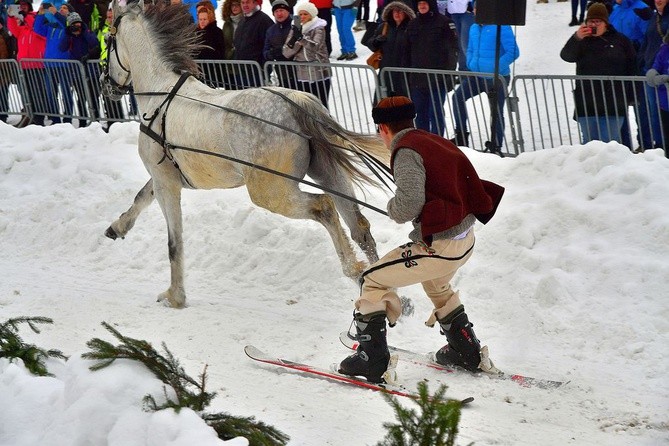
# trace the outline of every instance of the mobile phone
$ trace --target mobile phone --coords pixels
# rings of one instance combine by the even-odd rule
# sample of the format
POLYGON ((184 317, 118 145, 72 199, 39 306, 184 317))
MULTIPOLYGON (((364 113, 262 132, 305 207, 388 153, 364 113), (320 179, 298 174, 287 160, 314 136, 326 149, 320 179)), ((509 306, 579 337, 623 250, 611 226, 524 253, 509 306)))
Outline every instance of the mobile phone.
POLYGON ((597 33, 597 27, 590 27, 591 33, 591 35, 595 36, 597 33))
POLYGON ((300 28, 301 26, 301 21, 299 15, 295 15, 293 18, 293 26, 300 28))
POLYGON ((11 4, 7 6, 7 15, 9 16, 18 17, 19 9, 19 5, 17 4, 11 4))
POLYGON ((44 2, 43 4, 42 2, 42 7, 44 10, 48 9, 53 6, 52 4, 48 2, 44 2))

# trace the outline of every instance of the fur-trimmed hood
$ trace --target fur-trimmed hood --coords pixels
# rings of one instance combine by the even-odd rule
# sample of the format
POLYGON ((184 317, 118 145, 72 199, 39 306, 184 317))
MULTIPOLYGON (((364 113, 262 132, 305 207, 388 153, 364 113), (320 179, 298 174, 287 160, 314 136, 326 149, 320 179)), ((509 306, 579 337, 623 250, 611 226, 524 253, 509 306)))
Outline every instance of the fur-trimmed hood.
POLYGON ((399 0, 395 0, 385 6, 382 13, 382 19, 384 22, 388 22, 392 21, 392 9, 398 9, 404 12, 407 16, 409 20, 414 19, 416 15, 412 8, 407 4, 403 1, 399 0))

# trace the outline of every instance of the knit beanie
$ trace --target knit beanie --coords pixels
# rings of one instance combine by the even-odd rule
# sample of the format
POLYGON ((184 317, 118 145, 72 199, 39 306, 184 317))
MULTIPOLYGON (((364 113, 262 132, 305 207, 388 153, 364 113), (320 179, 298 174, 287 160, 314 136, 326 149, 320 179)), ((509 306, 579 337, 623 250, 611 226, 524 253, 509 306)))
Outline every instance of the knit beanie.
POLYGON ((284 0, 276 0, 272 2, 272 12, 276 11, 278 9, 283 9, 287 11, 292 14, 293 11, 289 4, 284 0))
POLYGON ((70 13, 74 12, 74 10, 73 6, 69 3, 63 3, 61 6, 67 7, 66 8, 69 12, 70 13))
POLYGON ((83 22, 80 15, 79 14, 75 12, 71 12, 67 17, 66 19, 66 23, 68 27, 76 23, 83 23, 83 22))
POLYGON ((413 102, 408 98, 404 96, 392 96, 380 100, 376 106, 372 110, 372 116, 375 124, 381 124, 411 120, 416 116, 416 110, 413 102))
POLYGON ((587 10, 586 18, 586 22, 592 19, 599 19, 607 23, 609 22, 609 16, 608 11, 606 7, 603 3, 593 3, 587 10))
POLYGON ((28 6, 28 10, 33 13, 34 9, 31 1, 27 0, 19 0, 15 3, 20 5, 20 4, 24 3, 28 6))
POLYGON ((294 8, 298 15, 300 11, 304 11, 311 15, 312 19, 318 17, 318 10, 314 4, 309 2, 304 2, 299 4, 294 8))

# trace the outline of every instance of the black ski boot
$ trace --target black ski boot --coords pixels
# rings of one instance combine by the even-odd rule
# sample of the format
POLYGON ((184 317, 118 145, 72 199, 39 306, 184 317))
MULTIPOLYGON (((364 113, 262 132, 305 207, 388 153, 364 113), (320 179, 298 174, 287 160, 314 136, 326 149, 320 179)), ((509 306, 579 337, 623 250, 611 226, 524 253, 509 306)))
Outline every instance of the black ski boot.
POLYGON ((339 373, 352 376, 363 376, 369 381, 375 383, 384 382, 383 375, 388 368, 390 357, 386 336, 386 314, 383 312, 377 312, 366 315, 358 314, 354 314, 354 321, 356 328, 359 345, 356 352, 343 360, 339 366, 339 373))
POLYGON ((460 130, 459 129, 455 129, 455 137, 449 140, 454 144, 459 147, 467 147, 469 146, 468 142, 469 132, 460 130))
POLYGON ((445 317, 439 320, 442 332, 447 338, 448 344, 441 348, 436 354, 436 361, 443 365, 451 365, 458 366, 470 371, 475 372, 480 371, 481 355, 480 353, 481 349, 480 343, 472 329, 473 325, 469 321, 467 315, 464 311, 464 306, 461 304, 458 308, 445 317))

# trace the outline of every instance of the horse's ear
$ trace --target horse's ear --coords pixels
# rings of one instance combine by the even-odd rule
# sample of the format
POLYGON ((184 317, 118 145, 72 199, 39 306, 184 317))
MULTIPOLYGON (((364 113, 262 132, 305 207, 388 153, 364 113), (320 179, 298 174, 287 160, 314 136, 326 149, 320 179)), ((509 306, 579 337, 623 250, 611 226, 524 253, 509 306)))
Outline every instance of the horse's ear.
POLYGON ((111 4, 113 16, 114 18, 115 19, 121 15, 124 11, 126 2, 125 0, 113 0, 111 4))

